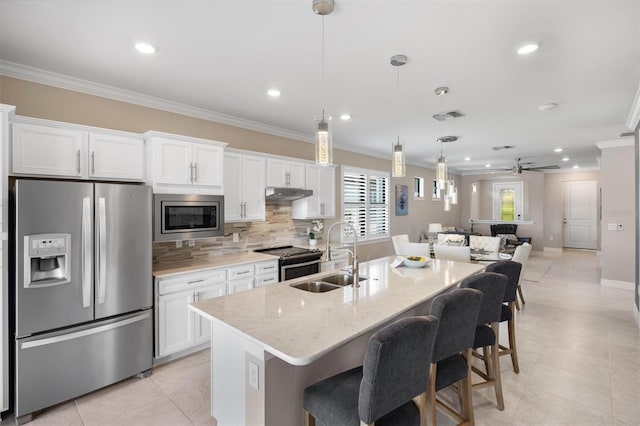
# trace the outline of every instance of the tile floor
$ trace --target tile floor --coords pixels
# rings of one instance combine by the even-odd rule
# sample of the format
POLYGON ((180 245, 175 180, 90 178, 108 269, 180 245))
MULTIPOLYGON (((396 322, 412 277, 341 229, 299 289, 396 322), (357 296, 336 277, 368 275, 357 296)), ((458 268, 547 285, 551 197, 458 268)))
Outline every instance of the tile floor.
MULTIPOLYGON (((560 255, 550 256, 534 252, 525 275, 524 289, 526 304, 517 315, 517 339, 521 373, 514 375, 508 357, 500 357, 506 408, 501 413, 495 406, 495 397, 491 388, 474 391, 475 418, 478 425, 540 425, 603 426, 640 425, 640 331, 633 312, 633 291, 600 287, 599 257, 595 252, 569 250, 560 255)), ((209 352, 205 351, 156 368, 149 379, 130 379, 50 409, 33 418, 32 425, 216 425, 209 415, 209 352)), ((439 425, 448 426, 456 423, 444 414, 439 413, 439 425)), ((506 337, 506 328, 501 330, 501 341, 506 337)), ((13 424, 8 418, 3 424, 13 424)))

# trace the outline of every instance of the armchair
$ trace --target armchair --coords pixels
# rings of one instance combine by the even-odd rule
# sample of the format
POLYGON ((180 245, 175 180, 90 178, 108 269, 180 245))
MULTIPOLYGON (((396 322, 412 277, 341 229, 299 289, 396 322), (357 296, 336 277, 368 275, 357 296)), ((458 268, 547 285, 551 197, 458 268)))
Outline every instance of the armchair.
POLYGON ((527 243, 531 244, 531 237, 520 237, 516 236, 517 224, 490 224, 491 235, 494 237, 498 236, 506 238, 506 245, 517 246, 522 244, 527 243))

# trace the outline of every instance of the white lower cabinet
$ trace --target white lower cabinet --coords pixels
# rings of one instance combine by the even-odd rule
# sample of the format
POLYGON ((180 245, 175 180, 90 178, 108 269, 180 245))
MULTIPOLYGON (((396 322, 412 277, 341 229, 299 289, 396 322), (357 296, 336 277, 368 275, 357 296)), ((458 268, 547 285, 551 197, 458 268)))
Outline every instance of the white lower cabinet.
POLYGON ((155 332, 156 336, 155 359, 170 356, 174 358, 210 341, 210 321, 196 314, 189 309, 189 304, 199 301, 247 290, 260 286, 278 282, 278 260, 269 260, 255 263, 250 263, 184 274, 168 278, 156 279, 155 332))
POLYGON ((205 324, 205 320, 193 313, 188 307, 191 303, 209 298, 222 296, 226 294, 226 270, 222 269, 183 275, 173 278, 157 280, 156 327, 156 357, 158 358, 184 351, 209 340, 209 324, 205 324))

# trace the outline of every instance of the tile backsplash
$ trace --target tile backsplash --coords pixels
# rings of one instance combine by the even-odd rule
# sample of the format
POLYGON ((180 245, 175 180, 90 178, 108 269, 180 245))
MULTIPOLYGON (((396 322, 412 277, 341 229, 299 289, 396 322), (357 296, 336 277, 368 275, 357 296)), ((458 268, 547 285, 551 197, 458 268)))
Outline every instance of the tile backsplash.
MULTIPOLYGON (((266 208, 266 221, 262 222, 230 223, 225 223, 225 235, 221 237, 194 240, 195 245, 189 248, 188 241, 182 241, 182 247, 178 248, 175 242, 153 243, 153 264, 166 263, 184 260, 196 260, 200 258, 204 260, 209 257, 256 250, 255 249, 286 245, 307 245, 308 238, 306 230, 312 226, 312 220, 295 220, 291 218, 291 204, 277 204, 267 203, 266 208), (233 242, 233 233, 238 233, 238 242, 233 242)), ((315 237, 321 239, 321 234, 315 237)))

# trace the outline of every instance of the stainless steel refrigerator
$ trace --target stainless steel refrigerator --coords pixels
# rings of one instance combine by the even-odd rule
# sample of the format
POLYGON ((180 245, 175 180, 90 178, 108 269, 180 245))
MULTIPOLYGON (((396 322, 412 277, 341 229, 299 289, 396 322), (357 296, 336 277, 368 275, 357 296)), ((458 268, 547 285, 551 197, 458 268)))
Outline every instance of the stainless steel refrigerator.
POLYGON ((17 179, 13 190, 15 233, 15 293, 15 416, 27 416, 36 411, 105 386, 128 377, 151 369, 153 341, 152 318, 151 192, 149 187, 140 185, 72 182, 17 179))

